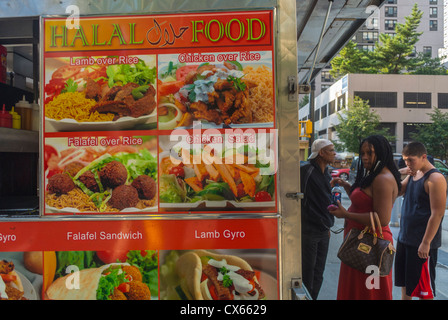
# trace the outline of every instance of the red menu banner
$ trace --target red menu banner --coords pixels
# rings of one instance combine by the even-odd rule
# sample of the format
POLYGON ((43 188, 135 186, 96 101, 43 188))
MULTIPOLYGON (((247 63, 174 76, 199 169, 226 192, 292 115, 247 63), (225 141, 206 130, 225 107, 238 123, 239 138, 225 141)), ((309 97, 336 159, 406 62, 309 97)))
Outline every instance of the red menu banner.
POLYGON ((153 300, 164 299, 207 299, 278 299, 278 219, 253 219, 185 220, 181 222, 172 220, 79 221, 3 222, 0 226, 0 240, 1 244, 0 261, 7 271, 0 279, 8 290, 0 290, 0 297, 35 299, 91 299, 95 300, 104 299, 153 300), (227 285, 216 292, 213 284, 218 279, 211 274, 224 267, 237 273, 222 274, 228 278, 227 285), (201 276, 196 270, 204 270, 205 274, 201 276), (250 287, 242 290, 242 285, 250 287), (107 285, 110 280, 113 284, 107 285))
POLYGON ((136 213, 140 214, 163 213, 170 214, 191 212, 198 213, 254 212, 272 214, 277 213, 276 175, 277 161, 277 132, 275 126, 275 83, 273 10, 255 11, 123 16, 80 17, 75 26, 65 18, 48 17, 43 19, 44 37, 43 68, 43 160, 42 165, 43 215, 56 215, 136 213))
POLYGON ((273 17, 272 11, 247 11, 245 12, 237 12, 157 15, 157 16, 146 15, 102 17, 81 17, 75 28, 70 28, 72 21, 68 18, 46 18, 45 23, 45 52, 95 51, 106 50, 157 49, 182 49, 220 47, 224 48, 240 46, 244 47, 273 45, 272 25, 273 17))

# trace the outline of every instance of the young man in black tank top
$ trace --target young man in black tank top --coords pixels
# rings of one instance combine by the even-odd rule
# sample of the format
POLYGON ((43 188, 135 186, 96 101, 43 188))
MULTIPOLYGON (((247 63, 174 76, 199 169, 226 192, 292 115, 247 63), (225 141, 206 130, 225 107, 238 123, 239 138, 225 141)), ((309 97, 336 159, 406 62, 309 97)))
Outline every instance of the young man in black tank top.
POLYGON ((402 300, 409 300, 415 297, 422 299, 433 299, 435 295, 435 269, 437 261, 437 250, 441 245, 441 224, 445 211, 447 186, 444 176, 428 161, 426 148, 420 142, 410 142, 403 150, 402 154, 407 167, 400 169, 400 173, 409 175, 402 182, 401 194, 404 194, 404 198, 400 223, 400 230, 398 238, 395 266, 395 285, 402 288, 402 300))

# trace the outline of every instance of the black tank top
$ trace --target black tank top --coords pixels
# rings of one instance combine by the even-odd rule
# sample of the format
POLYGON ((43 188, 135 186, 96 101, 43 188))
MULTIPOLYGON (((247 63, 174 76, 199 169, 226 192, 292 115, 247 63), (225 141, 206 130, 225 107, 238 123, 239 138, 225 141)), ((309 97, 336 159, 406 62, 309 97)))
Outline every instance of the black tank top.
MULTIPOLYGON (((404 244, 417 247, 421 244, 431 213, 429 194, 427 194, 424 187, 424 183, 431 174, 436 172, 439 173, 441 172, 434 168, 425 173, 423 177, 415 181, 410 177, 407 185, 403 203, 400 224, 400 230, 398 240, 404 244)), ((430 248, 432 249, 441 247, 441 225, 440 223, 438 230, 431 243, 430 248)))

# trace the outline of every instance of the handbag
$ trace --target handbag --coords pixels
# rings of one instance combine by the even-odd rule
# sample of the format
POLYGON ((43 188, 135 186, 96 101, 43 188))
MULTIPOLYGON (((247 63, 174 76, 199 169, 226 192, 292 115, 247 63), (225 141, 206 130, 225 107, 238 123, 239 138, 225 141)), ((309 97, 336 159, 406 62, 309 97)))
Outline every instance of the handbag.
POLYGON ((337 255, 342 262, 351 267, 364 273, 371 273, 366 271, 369 266, 376 266, 379 270, 380 276, 388 276, 392 267, 395 254, 395 248, 391 242, 383 238, 382 229, 378 215, 376 212, 370 212, 370 216, 371 226, 366 226, 363 231, 353 227, 345 237, 337 255), (379 235, 375 232, 378 228, 379 235), (377 228, 375 228, 375 222, 376 220, 377 228))

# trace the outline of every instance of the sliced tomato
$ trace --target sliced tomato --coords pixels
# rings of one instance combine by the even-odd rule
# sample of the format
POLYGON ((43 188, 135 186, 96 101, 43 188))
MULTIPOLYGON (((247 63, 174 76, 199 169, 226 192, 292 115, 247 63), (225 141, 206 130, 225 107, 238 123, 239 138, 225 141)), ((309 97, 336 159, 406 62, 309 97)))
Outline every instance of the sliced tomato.
POLYGON ((15 275, 7 274, 1 274, 2 280, 6 283, 14 281, 18 280, 17 279, 17 277, 15 275))
POLYGON ((170 168, 169 171, 170 174, 174 174, 177 177, 184 178, 185 176, 185 172, 182 166, 177 166, 170 168))
POLYGON ((116 288, 120 291, 124 293, 126 293, 130 291, 130 284, 126 282, 122 283, 116 288))
POLYGON ((48 162, 51 156, 54 155, 58 155, 58 153, 56 149, 53 146, 49 145, 46 144, 44 147, 44 171, 46 171, 48 167, 48 162))
POLYGON ((97 251, 96 254, 100 260, 107 264, 117 262, 117 261, 124 262, 127 260, 127 256, 128 250, 106 250, 104 251, 97 251))
POLYGON ((212 281, 208 281, 208 283, 207 283, 210 294, 213 300, 219 300, 216 290, 215 286, 210 282, 212 281))
POLYGON ((255 194, 255 201, 257 202, 266 201, 270 201, 272 200, 271 197, 269 193, 265 191, 260 191, 255 194))
POLYGON ((184 85, 184 81, 168 81, 170 82, 165 82, 159 85, 158 88, 158 92, 159 96, 164 96, 178 92, 184 85))
POLYGON ((187 74, 191 72, 192 71, 196 71, 198 67, 198 65, 186 65, 188 66, 183 66, 177 69, 176 72, 176 80, 180 81, 184 81, 187 74))

